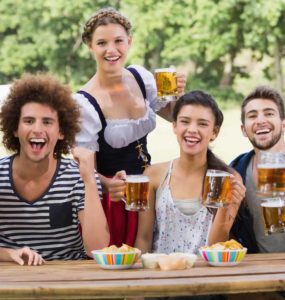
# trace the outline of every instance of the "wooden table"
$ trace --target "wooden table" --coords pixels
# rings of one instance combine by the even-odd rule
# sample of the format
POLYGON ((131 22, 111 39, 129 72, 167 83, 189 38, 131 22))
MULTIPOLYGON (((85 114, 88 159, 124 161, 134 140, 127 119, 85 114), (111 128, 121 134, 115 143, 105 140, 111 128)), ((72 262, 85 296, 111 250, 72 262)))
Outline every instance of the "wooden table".
POLYGON ((93 260, 85 261, 57 261, 49 262, 42 266, 21 266, 11 263, 0 263, 0 299, 78 299, 117 298, 134 297, 138 296, 151 297, 216 294, 252 293, 259 292, 281 291, 285 290, 285 254, 263 254, 247 255, 240 265, 233 267, 209 267, 200 257, 193 268, 179 271, 167 271, 142 269, 140 263, 136 264, 133 269, 125 270, 101 270, 93 260))

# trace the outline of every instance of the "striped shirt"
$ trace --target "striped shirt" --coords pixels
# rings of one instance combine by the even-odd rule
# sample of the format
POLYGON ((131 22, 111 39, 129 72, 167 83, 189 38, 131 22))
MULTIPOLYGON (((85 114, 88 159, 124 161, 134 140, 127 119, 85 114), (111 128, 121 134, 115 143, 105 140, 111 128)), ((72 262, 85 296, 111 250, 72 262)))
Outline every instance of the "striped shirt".
MULTIPOLYGON (((79 226, 78 212, 84 208, 84 184, 80 176, 78 165, 74 160, 62 158, 58 161, 55 173, 48 188, 41 197, 32 202, 27 201, 20 196, 15 189, 12 177, 12 166, 14 155, 0 160, 0 247, 17 248, 28 246, 38 252, 45 260, 64 259, 82 259, 86 257, 80 233, 79 226)), ((96 174, 99 195, 102 196, 102 190, 98 175, 96 174)))

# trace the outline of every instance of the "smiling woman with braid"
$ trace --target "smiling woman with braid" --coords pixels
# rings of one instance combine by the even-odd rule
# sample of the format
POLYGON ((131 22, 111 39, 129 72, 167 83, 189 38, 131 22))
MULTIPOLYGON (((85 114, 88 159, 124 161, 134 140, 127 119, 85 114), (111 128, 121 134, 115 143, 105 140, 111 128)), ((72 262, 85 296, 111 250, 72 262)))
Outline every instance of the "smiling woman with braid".
MULTIPOLYGON (((156 127, 156 112, 158 105, 156 98, 157 92, 153 75, 143 67, 135 65, 124 67, 128 51, 132 45, 131 24, 127 18, 117 11, 111 8, 106 8, 98 11, 88 20, 84 28, 82 36, 83 41, 88 47, 96 61, 97 67, 96 73, 91 78, 80 90, 75 97, 81 108, 81 131, 77 136, 77 144, 90 149, 94 152, 97 169, 101 176, 101 180, 107 191, 116 183, 116 179, 110 179, 119 171, 123 170, 128 174, 139 174, 143 172, 145 167, 150 164, 150 156, 147 149, 147 135, 156 127)), ((124 202, 112 202, 107 192, 103 201, 111 235, 111 243, 119 246, 123 243, 134 245, 137 229, 137 212, 125 212, 124 202)), ((158 114, 166 119, 171 120, 171 103, 158 110, 158 114)), ((183 94, 185 84, 185 76, 178 73, 178 91, 183 94)), ((125 176, 123 171, 120 176, 125 176)))

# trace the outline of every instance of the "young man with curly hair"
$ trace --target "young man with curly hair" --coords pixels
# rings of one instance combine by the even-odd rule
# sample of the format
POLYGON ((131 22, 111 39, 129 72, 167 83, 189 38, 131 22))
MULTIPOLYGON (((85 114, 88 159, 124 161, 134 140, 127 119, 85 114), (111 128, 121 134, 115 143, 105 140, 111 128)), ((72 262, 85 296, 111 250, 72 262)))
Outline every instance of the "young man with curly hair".
POLYGON ((17 262, 23 264, 22 258, 27 258, 28 264, 41 264, 43 260, 64 259, 83 259, 91 255, 92 250, 107 246, 109 242, 109 231, 99 195, 102 192, 98 176, 94 170, 94 155, 92 151, 82 148, 74 148, 72 152, 75 160, 61 156, 69 153, 74 144, 76 134, 79 130, 79 110, 71 95, 70 89, 62 85, 52 76, 43 74, 32 75, 27 73, 13 84, 11 91, 2 107, 0 115, 0 124, 3 135, 3 145, 15 154, 0 160, 0 258, 17 262), (79 223, 82 229, 82 235, 80 234, 79 223))

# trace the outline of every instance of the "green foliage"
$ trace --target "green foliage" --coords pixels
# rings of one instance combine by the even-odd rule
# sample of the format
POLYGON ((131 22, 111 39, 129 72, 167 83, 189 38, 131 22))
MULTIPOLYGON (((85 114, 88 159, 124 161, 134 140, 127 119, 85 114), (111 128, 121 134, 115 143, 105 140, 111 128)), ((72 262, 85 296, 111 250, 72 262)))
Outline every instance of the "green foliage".
POLYGON ((208 82, 196 76, 190 76, 187 83, 186 90, 186 91, 195 90, 202 90, 206 91, 211 95, 212 95, 219 105, 221 109, 226 109, 237 106, 237 105, 241 103, 244 96, 239 92, 235 91, 233 87, 219 87, 208 82))
POLYGON ((23 0, 1 0, 0 5, 1 22, 0 27, 0 82, 4 83, 18 77, 24 72, 48 71, 57 74, 63 81, 71 84, 74 89, 78 87, 85 82, 94 74, 96 66, 86 46, 81 43, 81 30, 85 22, 94 11, 105 6, 112 6, 118 9, 130 19, 133 25, 133 44, 127 63, 136 63, 141 64, 151 70, 157 67, 165 67, 171 65, 183 67, 189 76, 188 88, 201 88, 213 92, 219 99, 223 97, 226 103, 230 99, 240 99, 240 94, 234 91, 235 81, 248 76, 248 66, 235 63, 237 59, 245 49, 249 49, 254 57, 262 60, 265 55, 272 59, 272 63, 265 66, 264 71, 270 81, 276 77, 273 66, 278 62, 276 56, 276 48, 279 52, 279 66, 284 55, 285 35, 285 0, 270 1, 266 0, 146 0, 142 1, 132 0, 72 0, 68 1, 64 0, 27 1, 23 0), (190 61, 192 67, 187 69, 190 61))
POLYGON ((67 1, 61 0, 31 1, 19 0, 15 1, 5 0, 1 0, 0 5, 1 24, 0 27, 0 59, 1 63, 0 74, 0 80, 4 83, 18 77, 24 72, 48 71, 56 74, 64 81, 76 85, 84 82, 94 71, 95 64, 90 63, 90 56, 87 50, 81 44, 81 30, 84 23, 91 14, 100 7, 115 4, 117 5, 117 1, 67 1))

